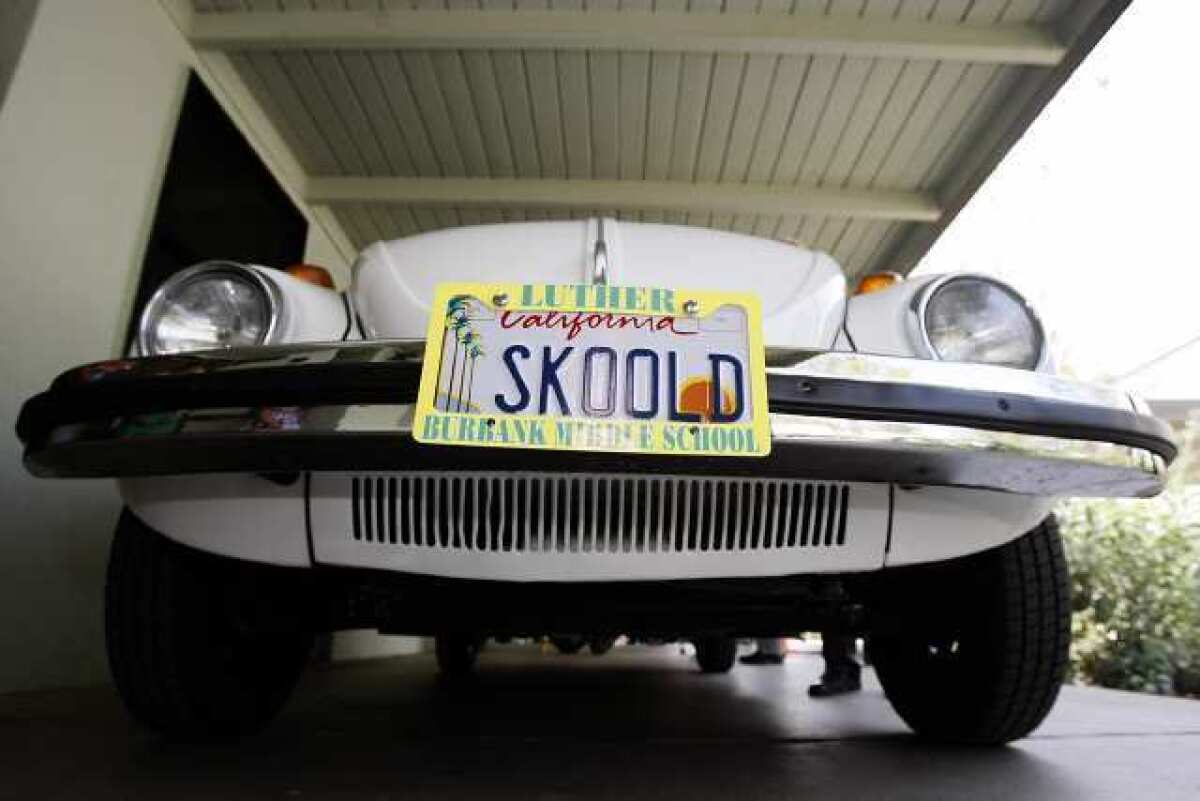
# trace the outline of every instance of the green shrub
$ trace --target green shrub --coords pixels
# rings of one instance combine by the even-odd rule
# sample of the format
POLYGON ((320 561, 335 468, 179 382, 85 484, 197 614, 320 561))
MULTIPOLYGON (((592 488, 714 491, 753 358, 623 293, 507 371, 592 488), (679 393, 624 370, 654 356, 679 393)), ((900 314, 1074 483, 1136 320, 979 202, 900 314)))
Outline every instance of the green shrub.
POLYGON ((1063 503, 1058 510, 1072 573, 1074 618, 1070 668, 1077 679, 1107 687, 1157 693, 1200 694, 1200 488, 1175 487, 1155 500, 1076 500, 1063 503))

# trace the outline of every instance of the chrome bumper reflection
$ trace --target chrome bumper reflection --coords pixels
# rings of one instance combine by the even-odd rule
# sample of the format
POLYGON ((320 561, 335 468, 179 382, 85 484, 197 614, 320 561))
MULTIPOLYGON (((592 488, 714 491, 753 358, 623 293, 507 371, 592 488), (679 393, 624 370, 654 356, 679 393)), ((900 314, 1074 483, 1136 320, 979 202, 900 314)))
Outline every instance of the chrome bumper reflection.
MULTIPOLYGON (((902 483, 926 484, 1000 490, 1026 494, 1105 497, 1150 497, 1162 491, 1167 473, 1166 461, 1148 450, 1103 442, 984 430, 953 426, 808 416, 771 413, 772 451, 832 448, 863 452, 863 459, 896 454, 921 460, 927 467, 896 474, 893 479, 902 483)), ((322 420, 334 424, 335 431, 362 434, 389 431, 410 434, 414 407, 402 404, 326 408, 311 417, 310 430, 322 420)), ((863 473, 856 480, 879 480, 879 476, 863 473)), ((571 453, 558 454, 563 461, 569 461, 571 453)), ((469 465, 469 455, 461 460, 469 465)))
POLYGON ((766 458, 637 456, 581 452, 446 448, 416 444, 411 436, 415 379, 420 374, 423 343, 407 341, 317 344, 221 351, 90 365, 64 374, 49 391, 28 403, 18 427, 27 446, 26 463, 34 473, 67 477, 239 472, 429 469, 485 469, 614 472, 645 471, 967 487, 1040 495, 1149 496, 1161 491, 1174 447, 1168 430, 1122 392, 1044 374, 994 367, 836 352, 767 349, 773 452, 766 458))
POLYGON ((1163 458, 1144 449, 1101 442, 937 425, 772 415, 772 442, 794 444, 834 441, 845 447, 878 448, 925 456, 952 474, 919 476, 917 483, 1002 490, 1027 494, 1087 497, 1152 497, 1163 490, 1168 469, 1163 458))

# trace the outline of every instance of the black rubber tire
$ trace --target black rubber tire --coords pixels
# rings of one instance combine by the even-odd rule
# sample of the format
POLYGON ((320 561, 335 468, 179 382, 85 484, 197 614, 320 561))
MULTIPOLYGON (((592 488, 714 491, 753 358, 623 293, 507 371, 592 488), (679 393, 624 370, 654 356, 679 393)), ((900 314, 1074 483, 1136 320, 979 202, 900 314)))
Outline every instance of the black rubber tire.
POLYGON ((870 648, 878 678, 895 710, 918 735, 938 741, 995 746, 1026 736, 1042 722, 1054 704, 1066 672, 1070 634, 1070 579, 1056 520, 1051 516, 1021 538, 998 548, 952 562, 899 570, 883 603, 903 605, 908 629, 872 637, 870 648))
POLYGON ((606 637, 593 637, 588 640, 588 646, 591 653, 596 656, 601 656, 607 654, 614 647, 616 640, 616 636, 608 636, 606 637))
POLYGON ((696 652, 696 660, 702 672, 708 674, 726 673, 730 671, 735 664, 737 649, 737 642, 735 638, 723 636, 706 636, 698 638, 693 641, 696 652))
POLYGON ((478 639, 460 634, 440 634, 435 639, 435 652, 439 671, 445 678, 458 678, 471 674, 476 664, 481 645, 478 639))
POLYGON ((283 706, 307 662, 315 638, 307 619, 303 578, 293 570, 226 559, 191 549, 166 539, 124 509, 114 534, 107 576, 105 610, 108 659, 116 688, 133 717, 145 726, 169 737, 187 740, 212 740, 251 733, 265 726, 283 706))
POLYGON ((578 653, 586 643, 584 637, 563 635, 550 636, 550 641, 560 653, 567 655, 573 655, 578 653))

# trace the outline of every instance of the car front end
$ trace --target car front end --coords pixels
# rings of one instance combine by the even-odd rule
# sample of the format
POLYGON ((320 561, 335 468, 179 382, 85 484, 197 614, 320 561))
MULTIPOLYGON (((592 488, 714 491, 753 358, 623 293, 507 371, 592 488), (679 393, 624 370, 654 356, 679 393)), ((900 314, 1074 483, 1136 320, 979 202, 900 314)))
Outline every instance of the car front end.
MULTIPOLYGON (((933 643, 969 643, 971 675, 1003 683, 1011 661, 1039 664, 1039 686, 1061 682, 1065 571, 1050 514, 1057 499, 1071 496, 1148 497, 1161 491, 1175 450, 1169 430, 1130 394, 1057 376, 1041 322, 1016 291, 987 277, 961 274, 893 282, 847 299, 843 275, 828 256, 777 242, 695 229, 595 221, 478 226, 375 245, 363 252, 345 295, 265 268, 221 263, 197 268, 164 286, 143 312, 138 356, 70 370, 25 405, 19 424, 27 467, 38 476, 118 477, 132 527, 239 565, 271 565, 288 611, 266 603, 267 629, 315 631, 360 626, 439 637, 439 647, 494 636, 561 634, 682 638, 705 644, 812 629, 858 632, 878 641, 885 688, 903 716, 922 734, 996 743, 1026 734, 1049 708, 1043 691, 1003 721, 1002 701, 965 690, 957 719, 931 718, 917 674, 948 670, 933 643), (995 644, 1040 615, 1047 653, 1027 654, 995 644), (1015 588, 1032 581, 1040 588, 1035 613, 1015 588)), ((445 652, 444 669, 464 664, 464 646, 445 652)))

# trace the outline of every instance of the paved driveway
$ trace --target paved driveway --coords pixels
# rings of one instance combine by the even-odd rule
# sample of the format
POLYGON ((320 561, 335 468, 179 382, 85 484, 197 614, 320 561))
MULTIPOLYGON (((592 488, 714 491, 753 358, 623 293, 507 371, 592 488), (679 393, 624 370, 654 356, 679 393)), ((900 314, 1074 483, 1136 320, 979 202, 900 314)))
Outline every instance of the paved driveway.
POLYGON ((430 656, 418 656, 329 668, 308 675, 282 720, 266 733, 233 747, 167 745, 130 728, 109 689, 0 696, 0 798, 350 798, 363 799, 478 798, 750 799, 887 798, 1200 800, 1200 703, 1068 687, 1050 719, 1033 737, 1007 749, 932 748, 910 737, 868 673, 868 686, 860 696, 813 701, 803 691, 821 668, 817 654, 795 655, 784 668, 737 668, 728 676, 703 676, 674 648, 621 648, 606 657, 543 655, 532 649, 492 648, 485 654, 476 680, 451 688, 436 681, 430 656))

